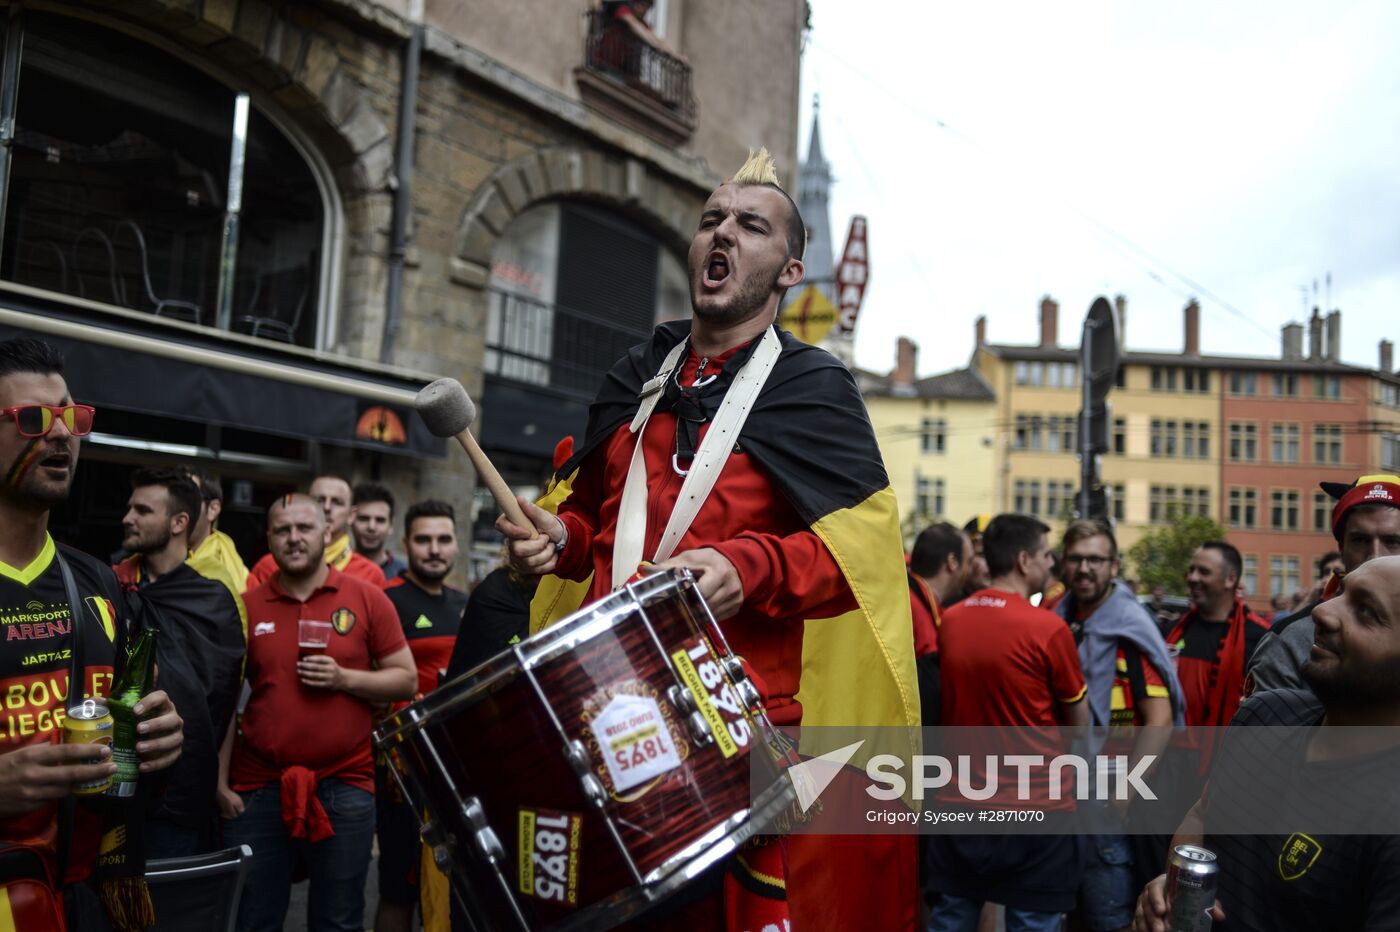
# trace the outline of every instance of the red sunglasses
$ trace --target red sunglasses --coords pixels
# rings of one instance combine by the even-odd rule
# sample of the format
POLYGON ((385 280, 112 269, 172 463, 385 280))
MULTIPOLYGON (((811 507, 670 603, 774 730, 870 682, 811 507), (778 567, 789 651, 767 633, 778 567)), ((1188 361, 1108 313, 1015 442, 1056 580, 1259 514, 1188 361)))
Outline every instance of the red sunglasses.
POLYGON ((85 436, 92 431, 95 410, 93 406, 74 404, 62 405, 28 404, 0 409, 0 417, 13 416, 19 435, 30 438, 44 437, 51 431, 56 420, 61 420, 69 433, 74 436, 85 436))

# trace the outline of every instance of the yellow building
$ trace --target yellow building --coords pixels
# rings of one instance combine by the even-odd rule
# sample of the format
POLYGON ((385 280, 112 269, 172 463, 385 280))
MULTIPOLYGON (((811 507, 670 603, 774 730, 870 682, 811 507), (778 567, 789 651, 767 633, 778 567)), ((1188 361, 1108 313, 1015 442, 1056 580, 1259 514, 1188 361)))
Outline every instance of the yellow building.
POLYGON ((1222 373, 1200 359, 1160 354, 1128 353, 1120 372, 1120 384, 1113 388, 1110 451, 1101 458, 1101 479, 1111 491, 1120 544, 1125 549, 1151 528, 1166 523, 1175 509, 1221 520, 1221 460, 1226 440, 1221 424, 1222 373))
MULTIPOLYGON (((1111 413, 1110 450, 1101 457, 1101 479, 1110 490, 1120 547, 1127 548, 1152 526, 1166 522, 1175 508, 1220 519, 1221 401, 1223 387, 1213 362, 1199 355, 1199 309, 1194 302, 1185 309, 1185 340, 1182 354, 1123 352, 1117 382, 1110 393, 1111 413)), ((1081 478, 1077 451, 1078 419, 1082 400, 1077 348, 1058 345, 1058 304, 1048 297, 1041 301, 1040 344, 1032 346, 988 344, 985 338, 985 320, 979 319, 972 367, 990 384, 996 396, 995 487, 993 512, 1012 511, 1039 516, 1059 532, 1074 508, 1081 478)), ((1126 310, 1124 298, 1116 299, 1120 317, 1126 310)))
POLYGON ((935 520, 948 520, 960 526, 973 515, 993 510, 996 430, 995 397, 990 385, 969 367, 921 379, 916 378, 917 345, 905 338, 900 338, 896 370, 885 376, 856 371, 892 486, 897 497, 908 538, 935 520))

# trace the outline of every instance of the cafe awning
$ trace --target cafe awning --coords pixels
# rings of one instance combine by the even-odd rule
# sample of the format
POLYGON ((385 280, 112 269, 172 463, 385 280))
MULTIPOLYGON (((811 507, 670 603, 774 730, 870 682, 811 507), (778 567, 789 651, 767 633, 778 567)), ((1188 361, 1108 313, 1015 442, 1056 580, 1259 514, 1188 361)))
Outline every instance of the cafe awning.
POLYGON ((428 432, 412 409, 416 390, 436 376, 385 367, 160 318, 140 312, 127 312, 8 283, 0 283, 0 339, 28 336, 45 340, 65 355, 65 377, 74 399, 100 408, 104 406, 414 457, 439 458, 446 456, 446 443, 428 432))

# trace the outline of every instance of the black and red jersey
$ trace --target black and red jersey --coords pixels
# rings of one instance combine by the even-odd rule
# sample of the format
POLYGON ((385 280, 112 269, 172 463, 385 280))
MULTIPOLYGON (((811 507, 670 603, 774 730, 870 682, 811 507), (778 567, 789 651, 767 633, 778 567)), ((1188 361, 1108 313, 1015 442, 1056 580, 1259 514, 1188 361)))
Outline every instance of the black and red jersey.
POLYGON ((418 695, 424 695, 437 687, 440 674, 448 669, 468 597, 463 591, 445 585, 439 596, 428 593, 405 575, 400 575, 386 583, 385 592, 397 611, 404 635, 412 652, 418 672, 418 695))
POLYGON ((1175 651, 1177 671, 1184 692, 1187 725, 1224 726, 1232 718, 1243 695, 1247 664, 1259 641, 1269 628, 1269 622, 1251 611, 1237 599, 1231 616, 1223 620, 1205 620, 1194 607, 1182 617, 1167 637, 1168 643, 1175 651))

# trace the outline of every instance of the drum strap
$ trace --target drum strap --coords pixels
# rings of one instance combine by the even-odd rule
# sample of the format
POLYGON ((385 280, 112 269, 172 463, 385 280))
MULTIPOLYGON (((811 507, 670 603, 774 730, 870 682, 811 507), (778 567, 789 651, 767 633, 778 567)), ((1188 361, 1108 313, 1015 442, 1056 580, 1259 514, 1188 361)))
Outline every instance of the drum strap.
MULTIPOLYGON (((732 450, 745 421, 781 353, 781 343, 773 326, 766 330, 752 356, 735 377, 690 466, 653 561, 660 562, 670 558, 712 490, 732 450)), ((621 587, 635 572, 641 561, 646 534, 647 483, 642 434, 666 383, 689 343, 688 339, 677 346, 664 359, 656 377, 643 386, 641 403, 629 429, 637 435, 621 502, 613 555, 613 589, 621 587)))

